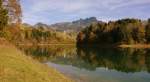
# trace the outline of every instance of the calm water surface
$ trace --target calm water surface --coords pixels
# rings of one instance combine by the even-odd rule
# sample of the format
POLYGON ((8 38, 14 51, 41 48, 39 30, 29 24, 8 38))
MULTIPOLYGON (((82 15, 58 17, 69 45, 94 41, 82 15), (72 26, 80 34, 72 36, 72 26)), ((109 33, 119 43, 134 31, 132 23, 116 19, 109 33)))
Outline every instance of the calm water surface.
POLYGON ((50 46, 44 47, 40 46, 26 47, 20 47, 20 49, 24 51, 26 54, 31 56, 35 59, 39 60, 42 63, 44 63, 56 69, 65 75, 77 81, 78 82, 150 82, 150 49, 132 49, 128 48, 124 49, 115 49, 109 48, 105 49, 94 47, 88 47, 78 48, 74 46, 60 46, 56 45, 58 46, 50 46))

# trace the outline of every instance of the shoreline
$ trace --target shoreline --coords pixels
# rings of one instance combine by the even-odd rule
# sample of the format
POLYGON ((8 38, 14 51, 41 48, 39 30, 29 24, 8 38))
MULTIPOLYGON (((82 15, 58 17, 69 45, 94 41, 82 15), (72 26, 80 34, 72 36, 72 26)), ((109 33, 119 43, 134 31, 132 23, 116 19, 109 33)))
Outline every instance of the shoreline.
POLYGON ((4 39, 0 39, 0 62, 0 71, 1 81, 12 82, 75 82, 70 78, 61 73, 57 70, 44 64, 42 64, 39 62, 33 59, 29 56, 26 56, 25 53, 24 53, 16 48, 15 46, 4 39))
POLYGON ((44 44, 38 43, 40 44, 34 44, 30 43, 32 44, 17 44, 15 45, 22 46, 35 46, 33 45, 40 46, 52 46, 50 45, 55 46, 62 46, 66 45, 69 46, 73 46, 86 47, 94 47, 107 48, 150 48, 150 44, 103 44, 105 45, 99 44, 87 44, 89 45, 85 44, 80 44, 78 45, 74 43, 56 43, 44 44))
POLYGON ((122 48, 150 48, 150 44, 134 44, 130 45, 126 44, 122 44, 117 47, 122 48))
POLYGON ((105 45, 99 44, 95 44, 91 45, 93 44, 88 45, 84 44, 86 45, 81 44, 83 45, 76 45, 79 47, 93 47, 106 48, 142 48, 140 49, 145 48, 150 48, 150 44, 103 44, 105 45))
POLYGON ((76 46, 76 44, 16 44, 16 46, 76 46))

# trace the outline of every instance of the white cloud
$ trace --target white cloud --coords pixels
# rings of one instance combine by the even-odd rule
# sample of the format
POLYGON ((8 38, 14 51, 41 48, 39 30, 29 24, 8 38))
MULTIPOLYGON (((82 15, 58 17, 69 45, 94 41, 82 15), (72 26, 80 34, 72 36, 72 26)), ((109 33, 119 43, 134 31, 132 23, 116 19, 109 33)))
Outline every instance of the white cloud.
POLYGON ((54 10, 62 12, 67 12, 82 11, 87 10, 91 8, 95 8, 102 9, 104 8, 109 10, 110 9, 115 9, 121 7, 126 7, 130 5, 135 5, 139 4, 150 3, 150 0, 102 0, 104 1, 100 0, 26 0, 31 2, 31 4, 29 4, 31 7, 31 11, 34 12, 38 12, 47 11, 54 10))
POLYGON ((41 0, 32 0, 32 4, 33 2, 31 10, 35 12, 44 11, 54 10, 64 12, 72 12, 80 10, 83 10, 88 8, 93 4, 90 4, 88 0, 87 1, 85 0, 43 0, 45 1, 41 0))
POLYGON ((122 7, 126 7, 134 5, 147 4, 149 3, 150 5, 150 0, 127 0, 125 1, 121 0, 120 2, 112 7, 110 8, 112 9, 121 8, 122 7))
POLYGON ((150 6, 150 0, 22 0, 24 12, 24 19, 33 20, 49 20, 44 16, 52 13, 54 15, 63 15, 61 14, 65 15, 74 16, 74 15, 83 16, 87 15, 88 16, 89 14, 92 15, 98 14, 103 16, 104 15, 108 14, 112 12, 119 12, 117 13, 123 12, 122 8, 128 8, 130 6, 134 6, 138 5, 149 4, 150 6), (27 1, 28 3, 28 4, 26 3, 27 1))

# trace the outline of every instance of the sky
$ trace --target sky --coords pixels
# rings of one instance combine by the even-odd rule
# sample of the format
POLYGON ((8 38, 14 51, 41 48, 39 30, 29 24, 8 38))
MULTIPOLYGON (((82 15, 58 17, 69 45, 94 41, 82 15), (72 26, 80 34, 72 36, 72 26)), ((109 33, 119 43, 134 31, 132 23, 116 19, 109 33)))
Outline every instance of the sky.
POLYGON ((149 18, 150 18, 150 0, 21 0, 21 2, 23 13, 23 21, 24 23, 35 24, 39 22, 42 22, 47 24, 51 24, 61 22, 67 22, 77 20, 81 18, 95 17, 99 20, 105 21, 116 20, 124 18, 137 18, 145 20, 149 18))

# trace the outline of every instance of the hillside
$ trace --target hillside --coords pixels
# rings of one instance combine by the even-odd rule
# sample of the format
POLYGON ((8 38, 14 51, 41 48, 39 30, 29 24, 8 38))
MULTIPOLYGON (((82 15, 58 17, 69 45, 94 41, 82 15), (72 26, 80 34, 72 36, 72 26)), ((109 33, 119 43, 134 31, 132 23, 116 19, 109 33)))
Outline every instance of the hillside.
POLYGON ((70 22, 66 22, 58 23, 50 25, 51 28, 61 31, 73 31, 77 32, 86 27, 87 26, 91 25, 90 24, 98 22, 98 20, 94 17, 89 17, 91 18, 81 19, 74 21, 70 22))
MULTIPOLYGON (((60 31, 74 32, 78 32, 82 29, 92 24, 93 23, 101 22, 99 21, 94 17, 91 17, 89 18, 76 20, 71 22, 61 22, 49 25, 45 24, 40 22, 32 26, 32 27, 39 28, 41 27, 53 30, 60 31)), ((25 24, 26 26, 28 25, 26 24, 25 24)))
POLYGON ((71 80, 65 77, 61 74, 52 68, 48 67, 45 65, 43 65, 32 59, 33 58, 28 57, 18 50, 13 46, 11 45, 6 41, 4 39, 0 39, 0 57, 1 55, 0 60, 0 82, 72 82, 71 80))

